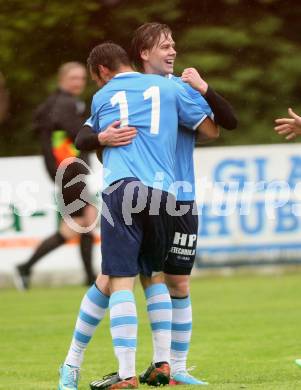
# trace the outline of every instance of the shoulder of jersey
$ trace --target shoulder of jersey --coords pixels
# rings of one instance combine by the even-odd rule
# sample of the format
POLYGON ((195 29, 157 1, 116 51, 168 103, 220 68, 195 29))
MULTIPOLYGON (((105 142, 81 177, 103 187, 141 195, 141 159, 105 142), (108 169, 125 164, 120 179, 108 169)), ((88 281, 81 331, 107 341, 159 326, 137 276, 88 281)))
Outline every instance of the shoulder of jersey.
POLYGON ((182 81, 181 77, 173 75, 170 75, 169 79, 175 82, 175 83, 183 89, 187 91, 188 91, 189 94, 193 96, 195 95, 199 95, 201 94, 197 91, 187 83, 183 81, 182 81))
POLYGON ((104 94, 109 86, 107 83, 106 85, 105 85, 101 88, 96 91, 93 96, 94 101, 96 98, 96 100, 104 94))
POLYGON ((181 78, 180 77, 173 74, 169 74, 167 78, 173 81, 179 82, 178 81, 182 82, 181 78))
POLYGON ((170 74, 168 77, 169 80, 177 85, 177 88, 185 88, 183 89, 187 88, 187 84, 182 81, 181 77, 173 75, 174 74, 170 74))
POLYGON ((147 79, 152 80, 156 80, 161 81, 166 79, 162 76, 154 74, 141 74, 141 77, 147 80, 147 79))
POLYGON ((169 77, 169 79, 181 86, 185 85, 186 84, 182 81, 181 77, 173 75, 174 74, 170 74, 169 77))

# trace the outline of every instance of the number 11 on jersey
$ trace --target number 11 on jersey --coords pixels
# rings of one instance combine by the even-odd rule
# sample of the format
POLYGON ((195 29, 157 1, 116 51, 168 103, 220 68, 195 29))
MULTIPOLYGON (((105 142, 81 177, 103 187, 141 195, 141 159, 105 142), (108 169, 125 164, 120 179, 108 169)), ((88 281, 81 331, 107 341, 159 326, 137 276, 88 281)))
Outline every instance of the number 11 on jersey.
MULTIPOLYGON (((158 86, 153 86, 144 91, 143 96, 144 96, 144 100, 151 99, 151 117, 150 134, 159 134, 160 116, 160 90, 158 86)), ((128 120, 129 116, 127 99, 125 91, 119 91, 111 98, 111 102, 112 106, 119 104, 120 111, 120 115, 121 127, 128 126, 129 122, 128 120)))

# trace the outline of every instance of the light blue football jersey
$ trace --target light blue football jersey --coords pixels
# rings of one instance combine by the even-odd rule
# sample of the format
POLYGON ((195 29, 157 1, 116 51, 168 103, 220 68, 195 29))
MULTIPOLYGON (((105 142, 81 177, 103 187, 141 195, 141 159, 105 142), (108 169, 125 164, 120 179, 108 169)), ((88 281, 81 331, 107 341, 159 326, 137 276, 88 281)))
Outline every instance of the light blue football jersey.
MULTIPOLYGON (((194 169, 193 152, 195 144, 195 133, 184 127, 180 126, 178 134, 176 149, 175 170, 175 179, 177 183, 177 187, 176 196, 178 201, 193 201, 195 198, 195 176, 194 169)), ((194 102, 205 112, 208 117, 213 117, 212 111, 209 105, 202 95, 188 84, 182 81, 181 77, 170 75, 169 78, 180 85, 184 87, 186 91, 194 102)))
POLYGON ((86 124, 92 127, 97 133, 106 129, 108 125, 117 120, 121 120, 121 125, 129 125, 137 128, 138 134, 130 145, 118 147, 106 147, 103 152, 103 164, 105 169, 104 188, 114 182, 126 177, 135 177, 149 187, 156 188, 173 193, 173 184, 175 180, 175 160, 178 126, 184 126, 193 132, 208 115, 191 99, 183 87, 173 81, 158 75, 147 75, 136 72, 119 73, 94 95, 92 103, 91 116, 86 124))

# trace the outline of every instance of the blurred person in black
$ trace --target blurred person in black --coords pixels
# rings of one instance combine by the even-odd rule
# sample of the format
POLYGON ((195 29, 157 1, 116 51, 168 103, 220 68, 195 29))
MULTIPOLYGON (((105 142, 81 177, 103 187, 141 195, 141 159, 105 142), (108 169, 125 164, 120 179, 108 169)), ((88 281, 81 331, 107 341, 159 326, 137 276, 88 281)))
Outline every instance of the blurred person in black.
MULTIPOLYGON (((65 170, 60 184, 56 182, 61 199, 64 207, 81 198, 81 194, 87 185, 81 180, 72 184, 71 180, 80 175, 88 175, 88 168, 79 161, 88 162, 88 156, 76 149, 73 143, 83 123, 83 116, 85 109, 85 104, 78 99, 86 85, 86 69, 81 63, 73 62, 67 62, 60 67, 58 73, 58 89, 45 100, 37 109, 34 114, 34 129, 40 136, 43 154, 47 170, 52 180, 55 181, 57 171, 59 166, 65 170)), ((80 251, 86 275, 86 284, 90 285, 96 280, 92 267, 92 258, 93 236, 92 232, 80 234, 74 230, 62 218, 58 231, 41 242, 27 262, 17 265, 15 275, 15 282, 17 287, 21 289, 27 289, 29 285, 32 267, 43 257, 71 239, 79 236, 80 242, 80 251)), ((75 223, 82 227, 91 226, 96 218, 96 211, 92 205, 87 205, 77 210, 72 210, 69 215, 75 223)), ((59 209, 62 215, 62 205, 58 202, 59 209)))

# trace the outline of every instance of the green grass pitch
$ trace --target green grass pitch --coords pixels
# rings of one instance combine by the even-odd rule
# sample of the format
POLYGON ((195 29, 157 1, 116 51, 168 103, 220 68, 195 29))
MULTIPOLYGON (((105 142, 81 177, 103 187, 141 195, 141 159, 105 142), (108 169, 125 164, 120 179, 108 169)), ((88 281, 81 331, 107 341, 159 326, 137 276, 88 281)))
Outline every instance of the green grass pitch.
MULTIPOLYGON (((294 359, 301 356, 301 274, 289 274, 282 276, 242 276, 193 279, 191 286, 194 319, 193 326, 193 335, 188 365, 195 365, 194 375, 202 377, 210 382, 209 389, 257 389, 272 390, 301 389, 301 369, 294 364, 294 359)), ((80 301, 85 291, 81 286, 49 289, 33 289, 27 293, 20 293, 13 290, 0 291, 0 389, 11 390, 52 390, 57 388, 58 368, 67 351, 80 301)), ((116 362, 113 354, 107 317, 100 326, 86 353, 79 389, 88 389, 88 382, 116 370, 116 362)), ((137 373, 146 367, 151 360, 151 338, 148 326, 143 295, 139 286, 136 290, 138 305, 139 321, 137 363, 137 373)))

